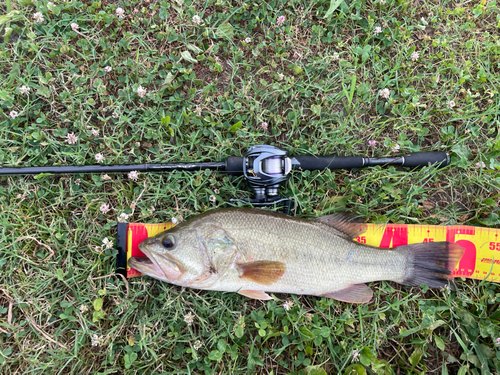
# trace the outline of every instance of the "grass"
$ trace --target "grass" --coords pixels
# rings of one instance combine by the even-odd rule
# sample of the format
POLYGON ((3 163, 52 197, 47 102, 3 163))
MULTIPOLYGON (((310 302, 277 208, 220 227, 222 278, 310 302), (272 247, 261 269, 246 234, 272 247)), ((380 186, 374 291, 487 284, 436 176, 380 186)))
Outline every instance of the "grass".
MULTIPOLYGON (((102 153, 107 164, 182 161, 211 161, 242 154, 253 144, 273 144, 295 154, 383 156, 438 149, 452 154, 452 164, 441 171, 430 168, 412 171, 377 167, 354 171, 295 172, 282 194, 294 197, 300 216, 310 217, 350 208, 370 221, 500 227, 498 200, 500 191, 499 82, 500 62, 499 9, 495 1, 467 2, 420 0, 331 2, 339 7, 325 20, 330 1, 275 0, 268 2, 212 0, 198 1, 18 1, 0 6, 1 33, 11 33, 0 45, 0 163, 5 166, 95 164, 95 154, 102 153), (75 145, 65 142, 71 132, 79 137, 75 145), (123 20, 116 16, 117 6, 125 9, 123 20), (34 22, 34 13, 42 12, 43 22, 34 22), (139 85, 147 90, 145 97, 138 96, 139 85), (194 14, 201 18, 201 26, 192 21, 194 14), (31 88, 27 95, 18 90, 23 86, 31 88), (278 16, 286 16, 282 26, 277 23, 278 16), (388 88, 388 99, 379 95, 388 88)), ((99 175, 8 177, 0 184, 0 372, 4 373, 207 373, 323 374, 328 373, 389 374, 398 373, 485 374, 500 373, 499 328, 500 291, 497 284, 458 279, 456 292, 401 287, 389 282, 372 283, 376 299, 368 307, 317 298, 280 295, 265 304, 233 294, 185 290, 146 278, 129 280, 128 284, 113 276, 116 249, 101 249, 103 238, 114 239, 117 217, 125 212, 133 222, 161 222, 188 217, 225 204, 230 198, 249 196, 244 180, 213 172, 140 175, 138 182, 118 174, 105 181, 99 175), (104 215, 98 208, 107 203, 112 209, 104 215), (190 326, 183 320, 190 312, 195 316, 190 326), (283 309, 285 301, 294 302, 290 310, 283 309)))

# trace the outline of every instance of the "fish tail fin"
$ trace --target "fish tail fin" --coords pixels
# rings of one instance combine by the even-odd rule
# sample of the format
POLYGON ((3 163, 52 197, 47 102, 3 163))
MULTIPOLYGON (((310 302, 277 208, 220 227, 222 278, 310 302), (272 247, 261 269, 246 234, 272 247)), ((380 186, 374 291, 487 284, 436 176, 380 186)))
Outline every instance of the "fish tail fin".
POLYGON ((432 288, 438 288, 448 285, 449 281, 453 280, 452 272, 456 267, 463 255, 465 250, 460 246, 451 242, 444 241, 442 242, 420 243, 397 247, 395 250, 406 253, 407 257, 407 265, 405 275, 400 283, 409 286, 417 286, 421 284, 425 284, 432 288))

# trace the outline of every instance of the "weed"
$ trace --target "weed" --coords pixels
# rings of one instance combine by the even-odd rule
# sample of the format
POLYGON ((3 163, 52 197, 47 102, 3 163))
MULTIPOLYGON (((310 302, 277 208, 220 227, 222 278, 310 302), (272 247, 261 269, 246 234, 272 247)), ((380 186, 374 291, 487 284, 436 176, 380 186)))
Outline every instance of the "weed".
MULTIPOLYGON (((451 152, 452 164, 443 170, 428 168, 413 171, 376 167, 354 171, 295 172, 283 194, 294 198, 303 217, 317 216, 348 207, 374 222, 482 225, 499 228, 500 144, 499 129, 500 13, 495 1, 470 2, 389 0, 317 1, 279 0, 256 2, 237 0, 108 1, 19 0, 0 5, 0 163, 4 166, 21 166, 148 163, 221 160, 244 153, 251 145, 267 143, 286 149, 292 154, 383 156, 430 150, 451 152)), ((492 283, 458 280, 458 292, 407 289, 388 282, 374 283, 375 301, 366 307, 320 298, 276 295, 276 299, 263 304, 234 294, 185 290, 146 278, 124 281, 113 276, 116 251, 109 244, 118 220, 157 222, 184 219, 248 194, 244 180, 208 171, 155 174, 10 177, 0 184, 0 368, 3 373, 224 373, 313 374, 336 373, 384 374, 401 373, 500 373, 499 287, 492 283)))

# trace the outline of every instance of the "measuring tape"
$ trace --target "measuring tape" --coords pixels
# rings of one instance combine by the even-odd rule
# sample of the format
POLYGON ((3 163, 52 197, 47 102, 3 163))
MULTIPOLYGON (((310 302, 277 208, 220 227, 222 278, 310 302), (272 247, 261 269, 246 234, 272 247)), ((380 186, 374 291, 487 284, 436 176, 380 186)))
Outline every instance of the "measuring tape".
MULTIPOLYGON (((354 240, 358 242, 377 247, 390 248, 409 244, 445 241, 453 242, 464 248, 465 252, 459 264, 453 272, 453 276, 500 282, 500 229, 465 226, 442 226, 395 224, 372 224, 368 223, 366 232, 354 240)), ((139 272, 127 265, 129 257, 142 257, 146 256, 137 248, 139 243, 148 238, 173 227, 172 223, 153 224, 133 223, 118 223, 118 244, 119 254, 117 258, 118 272, 127 277, 133 277, 143 275, 139 272)))

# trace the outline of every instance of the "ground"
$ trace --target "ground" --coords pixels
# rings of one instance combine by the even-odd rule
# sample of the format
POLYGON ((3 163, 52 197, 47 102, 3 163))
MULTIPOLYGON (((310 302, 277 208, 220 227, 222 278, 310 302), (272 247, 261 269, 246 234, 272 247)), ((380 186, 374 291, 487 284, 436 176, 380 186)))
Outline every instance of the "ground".
MULTIPOLYGON (((293 154, 387 156, 423 151, 445 151, 451 154, 451 164, 444 169, 428 168, 371 167, 367 169, 294 173, 280 193, 294 198, 298 216, 311 217, 344 210, 354 211, 369 222, 447 225, 459 224, 499 228, 500 144, 499 130, 500 12, 495 1, 378 0, 328 1, 273 0, 269 2, 232 0, 110 1, 8 1, 0 5, 0 34, 12 29, 10 37, 0 39, 0 164, 6 166, 83 165, 97 163, 96 156, 102 154, 104 164, 216 161, 243 154, 253 144, 272 144, 293 154)), ((193 173, 139 174, 137 181, 124 174, 2 177, 0 188, 0 367, 1 373, 273 373, 408 373, 477 374, 499 373, 499 289, 496 283, 457 279, 457 291, 406 288, 389 282, 371 283, 376 298, 369 305, 352 305, 322 298, 280 295, 265 304, 232 294, 182 289, 144 277, 126 281, 114 275, 115 248, 102 243, 105 237, 115 243, 117 218, 125 212, 130 222, 161 222, 186 219, 209 209, 223 207, 229 199, 250 195, 243 179, 208 170, 193 173)))

